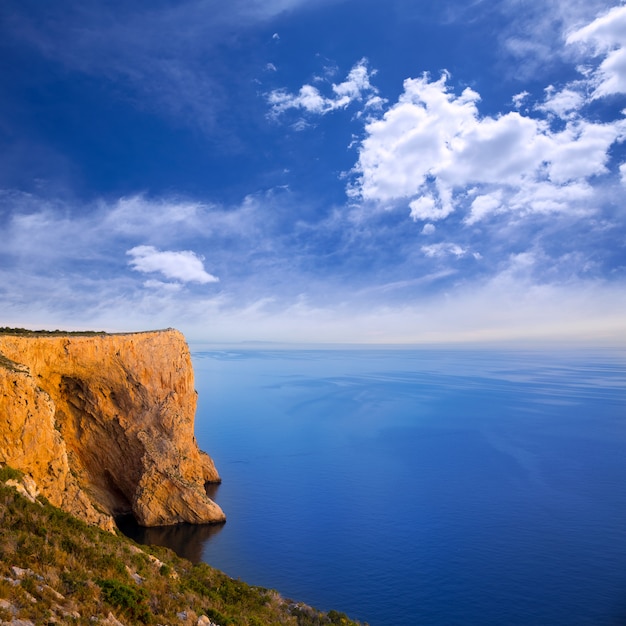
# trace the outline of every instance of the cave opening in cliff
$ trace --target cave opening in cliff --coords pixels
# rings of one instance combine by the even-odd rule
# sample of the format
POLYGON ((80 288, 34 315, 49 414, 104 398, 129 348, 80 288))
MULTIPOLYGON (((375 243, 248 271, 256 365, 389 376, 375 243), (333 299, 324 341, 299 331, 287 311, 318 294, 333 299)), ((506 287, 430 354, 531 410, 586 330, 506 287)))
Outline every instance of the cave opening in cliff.
POLYGON ((108 498, 110 502, 111 513, 115 518, 126 515, 132 515, 132 505, 130 500, 125 494, 109 470, 105 469, 103 472, 106 484, 108 498))

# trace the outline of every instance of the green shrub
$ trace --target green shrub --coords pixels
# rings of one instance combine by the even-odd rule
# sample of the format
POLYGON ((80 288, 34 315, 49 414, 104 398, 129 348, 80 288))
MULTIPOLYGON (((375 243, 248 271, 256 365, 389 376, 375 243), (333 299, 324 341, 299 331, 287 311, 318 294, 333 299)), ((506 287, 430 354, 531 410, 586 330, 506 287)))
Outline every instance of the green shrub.
POLYGON ((19 481, 23 478, 23 472, 15 469, 7 465, 3 465, 5 466, 0 467, 0 484, 12 479, 19 481))
POLYGON ((208 618, 212 621, 214 621, 222 626, 229 626, 235 623, 232 619, 225 616, 217 610, 211 608, 207 608, 204 612, 208 618))
POLYGON ((101 590, 104 600, 108 603, 120 609, 129 615, 132 619, 136 619, 146 624, 151 623, 151 614, 147 603, 148 595, 144 589, 132 587, 131 586, 117 581, 113 579, 100 579, 96 581, 101 590))
POLYGON ((336 625, 343 625, 347 626, 353 623, 348 617, 345 613, 342 613, 335 610, 330 610, 327 615, 328 619, 329 619, 331 624, 336 625))
POLYGON ((159 570, 160 574, 165 577, 170 576, 172 571, 171 567, 166 564, 162 564, 159 570))

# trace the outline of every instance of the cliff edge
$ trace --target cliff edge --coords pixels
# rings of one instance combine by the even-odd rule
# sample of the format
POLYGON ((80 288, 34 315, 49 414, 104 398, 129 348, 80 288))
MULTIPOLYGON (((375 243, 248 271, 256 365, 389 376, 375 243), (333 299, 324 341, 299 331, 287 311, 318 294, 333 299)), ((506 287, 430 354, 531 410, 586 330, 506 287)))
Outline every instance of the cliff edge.
POLYGON ((31 476, 42 494, 54 505, 110 531, 114 527, 113 516, 130 513, 144 526, 169 525, 182 522, 209 523, 225 521, 224 512, 206 495, 205 484, 221 481, 211 458, 198 448, 194 435, 196 395, 189 349, 181 332, 169 330, 127 334, 0 334, 0 461, 31 476))

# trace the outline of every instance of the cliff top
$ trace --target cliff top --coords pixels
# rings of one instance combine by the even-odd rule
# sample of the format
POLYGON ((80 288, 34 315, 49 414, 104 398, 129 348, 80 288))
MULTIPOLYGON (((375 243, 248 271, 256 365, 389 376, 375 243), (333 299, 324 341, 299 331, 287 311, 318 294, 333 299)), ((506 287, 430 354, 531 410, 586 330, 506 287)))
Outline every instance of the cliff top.
POLYGON ((104 331, 96 331, 88 330, 84 331, 50 330, 41 329, 37 330, 22 328, 0 327, 0 335, 11 335, 31 337, 64 336, 120 336, 141 334, 170 332, 176 330, 172 328, 151 330, 130 332, 122 332, 112 333, 104 331))

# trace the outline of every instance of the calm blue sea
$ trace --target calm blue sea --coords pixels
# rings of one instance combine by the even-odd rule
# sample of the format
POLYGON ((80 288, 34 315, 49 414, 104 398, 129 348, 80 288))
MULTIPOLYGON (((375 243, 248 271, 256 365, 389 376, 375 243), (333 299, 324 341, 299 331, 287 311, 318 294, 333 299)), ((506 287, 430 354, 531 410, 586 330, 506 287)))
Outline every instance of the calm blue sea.
POLYGON ((198 351, 193 354, 199 400, 196 429, 199 445, 213 456, 224 481, 213 495, 229 517, 222 530, 183 526, 148 539, 168 542, 189 557, 203 560, 246 582, 272 588, 324 610, 335 608, 374 626, 461 625, 626 625, 626 353, 617 351, 525 352, 521 351, 384 350, 198 351))

